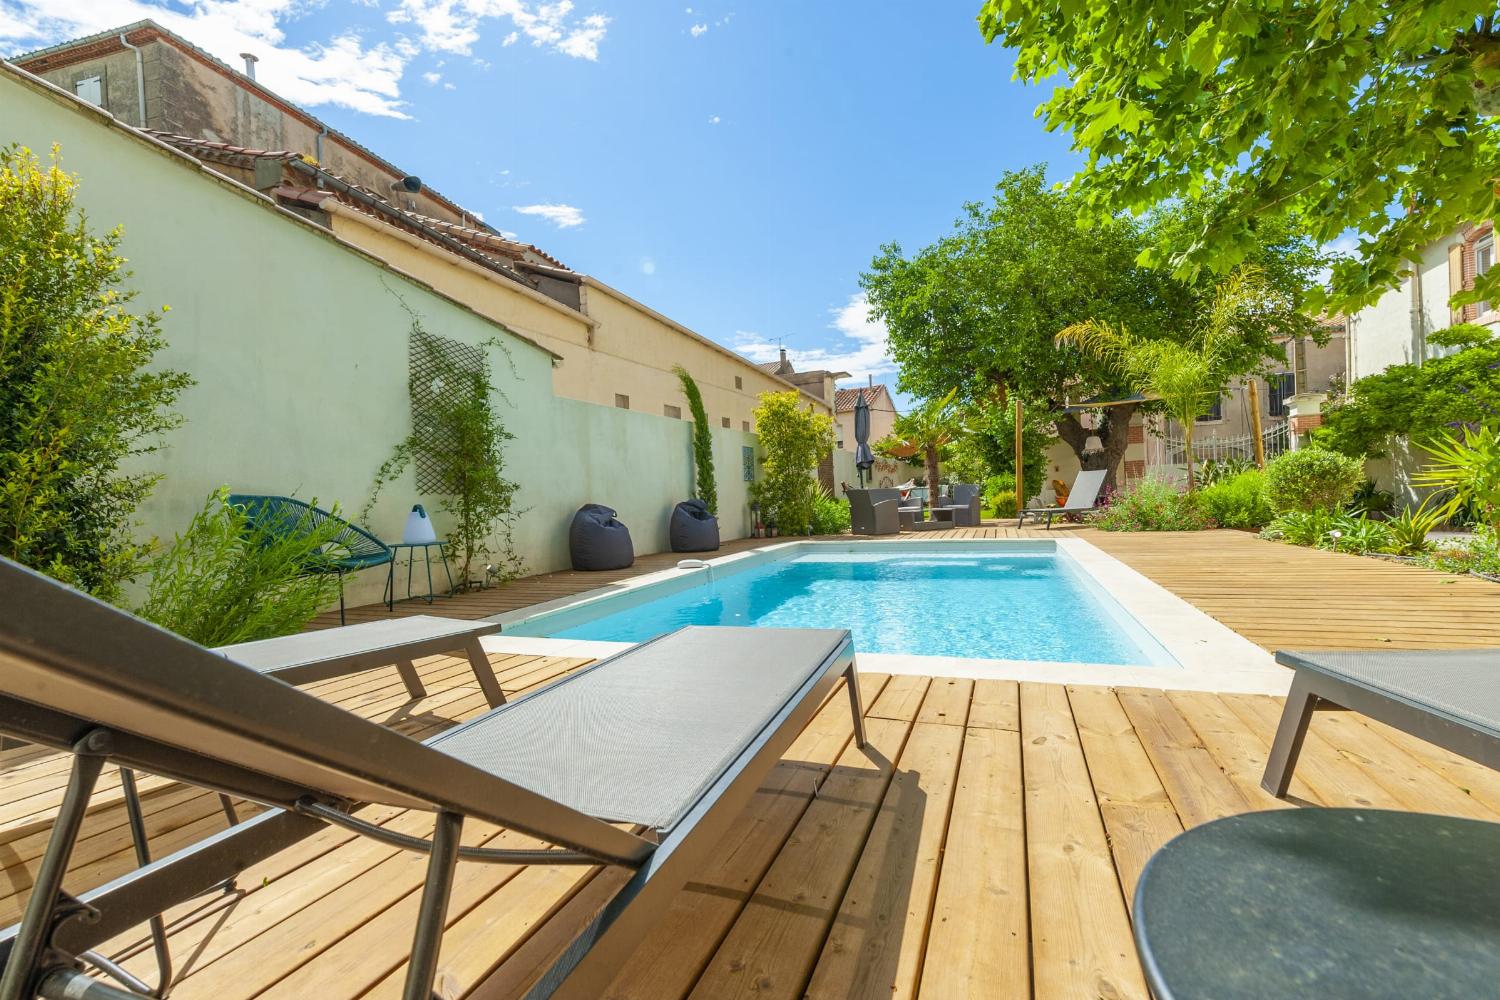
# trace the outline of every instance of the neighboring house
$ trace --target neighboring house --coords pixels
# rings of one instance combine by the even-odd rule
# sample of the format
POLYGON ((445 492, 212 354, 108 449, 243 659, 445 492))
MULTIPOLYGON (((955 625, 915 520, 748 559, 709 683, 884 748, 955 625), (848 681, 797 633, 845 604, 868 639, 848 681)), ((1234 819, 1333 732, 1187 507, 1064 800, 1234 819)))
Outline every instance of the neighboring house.
POLYGON ((1348 368, 1351 381, 1385 370, 1392 365, 1423 362, 1443 350, 1427 343, 1431 334, 1462 321, 1492 326, 1500 321, 1499 303, 1478 303, 1454 309, 1449 304, 1450 296, 1473 286, 1475 276, 1487 272, 1495 263, 1495 241, 1491 221, 1465 227, 1426 246, 1416 258, 1408 262, 1409 271, 1397 288, 1387 291, 1377 301, 1350 316, 1348 368))
POLYGON ((892 396, 886 384, 872 384, 864 387, 837 389, 835 393, 835 411, 837 426, 837 448, 853 451, 855 446, 854 425, 854 413, 858 398, 862 393, 870 412, 870 427, 869 440, 872 444, 892 434, 895 420, 898 415, 892 396))
MULTIPOLYGON (((1222 451, 1228 454, 1243 454, 1254 429, 1247 383, 1255 382, 1262 434, 1273 452, 1286 445, 1284 428, 1300 435, 1322 422, 1316 413, 1291 417, 1291 400, 1296 396, 1327 393, 1339 387, 1347 379, 1348 321, 1342 316, 1325 319, 1321 324, 1328 338, 1321 347, 1311 338, 1280 341, 1288 359, 1282 371, 1235 380, 1211 411, 1198 419, 1194 433, 1196 454, 1210 458, 1222 451)), ((1167 439, 1181 441, 1182 435, 1179 425, 1169 421, 1167 439)), ((1182 458, 1170 463, 1159 449, 1152 456, 1152 464, 1179 464, 1182 458)))
POLYGON ((15 63, 270 199, 548 349, 559 358, 552 368, 553 391, 565 397, 675 418, 687 416, 687 404, 672 366, 682 364, 699 384, 711 424, 722 429, 753 432, 753 412, 761 393, 798 388, 814 408, 832 415, 832 384, 825 377, 786 379, 700 335, 595 278, 573 270, 534 245, 508 237, 404 171, 163 27, 147 21, 18 57, 15 63))

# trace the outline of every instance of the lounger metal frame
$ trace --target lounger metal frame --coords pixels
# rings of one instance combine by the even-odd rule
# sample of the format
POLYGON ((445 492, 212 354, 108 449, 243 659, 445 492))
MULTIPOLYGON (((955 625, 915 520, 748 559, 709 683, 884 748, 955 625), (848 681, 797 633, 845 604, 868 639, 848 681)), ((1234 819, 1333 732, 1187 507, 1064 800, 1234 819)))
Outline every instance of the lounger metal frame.
POLYGON ((1428 706, 1417 704, 1374 687, 1325 673, 1316 666, 1316 653, 1303 654, 1278 650, 1277 661, 1296 670, 1267 760, 1261 787, 1280 799, 1286 797, 1313 713, 1321 709, 1349 709, 1491 768, 1500 769, 1500 739, 1428 706))
MULTIPOLYGON (((864 747, 863 713, 849 637, 832 649, 671 830, 627 832, 245 668, 230 669, 213 653, 0 559, 0 586, 13 612, 0 625, 0 727, 25 739, 74 753, 73 771, 21 923, 0 937, 0 1000, 60 999, 78 995, 81 955, 110 937, 218 884, 333 820, 398 846, 430 852, 403 997, 407 1000, 430 1000, 454 867, 458 859, 514 864, 599 864, 629 867, 635 873, 527 995, 529 999, 598 997, 634 946, 739 815, 768 772, 839 684, 846 682, 857 744, 864 747), (95 785, 106 760, 266 804, 275 809, 93 891, 79 901, 63 892, 63 878, 95 785), (365 801, 435 813, 433 840, 399 837, 349 814, 365 801), (539 852, 461 849, 458 836, 468 816, 536 837, 558 848, 539 852), (141 734, 171 732, 171 742, 141 734)), ((90 979, 91 996, 140 997, 90 979)))

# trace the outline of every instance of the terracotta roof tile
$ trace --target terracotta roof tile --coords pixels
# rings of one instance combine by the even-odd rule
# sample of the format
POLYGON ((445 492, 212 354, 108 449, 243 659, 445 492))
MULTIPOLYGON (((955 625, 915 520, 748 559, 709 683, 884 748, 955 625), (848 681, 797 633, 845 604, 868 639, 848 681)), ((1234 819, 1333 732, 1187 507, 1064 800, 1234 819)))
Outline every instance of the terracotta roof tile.
POLYGON ((883 394, 889 399, 890 394, 887 386, 882 383, 877 385, 835 390, 835 412, 851 412, 855 409, 860 392, 865 392, 867 403, 871 404, 883 394))

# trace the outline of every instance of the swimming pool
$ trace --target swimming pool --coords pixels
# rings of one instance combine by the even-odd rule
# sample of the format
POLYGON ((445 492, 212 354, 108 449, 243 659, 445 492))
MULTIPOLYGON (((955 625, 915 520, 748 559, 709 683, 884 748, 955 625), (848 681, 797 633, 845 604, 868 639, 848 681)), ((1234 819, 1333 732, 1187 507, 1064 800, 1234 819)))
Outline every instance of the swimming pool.
POLYGON ((886 545, 804 542, 730 561, 507 625, 507 634, 638 643, 688 624, 849 628, 856 651, 988 659, 1159 666, 1178 665, 1169 652, 1064 552, 1047 542, 987 546, 907 543, 886 545))

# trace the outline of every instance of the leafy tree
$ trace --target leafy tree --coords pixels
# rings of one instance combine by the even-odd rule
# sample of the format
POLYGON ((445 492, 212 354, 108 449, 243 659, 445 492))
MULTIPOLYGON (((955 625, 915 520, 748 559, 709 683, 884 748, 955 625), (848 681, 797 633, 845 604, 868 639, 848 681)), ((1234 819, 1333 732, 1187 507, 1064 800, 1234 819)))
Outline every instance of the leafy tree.
POLYGON ((1324 409, 1324 424, 1313 435, 1320 445, 1355 457, 1381 455, 1392 437, 1425 438, 1445 427, 1500 419, 1500 341, 1493 340, 1487 328, 1464 323, 1446 329, 1428 339, 1432 345, 1460 348, 1457 353, 1429 359, 1424 364, 1398 364, 1354 382, 1346 398, 1324 409))
MULTIPOLYGON (((1500 42, 1493 4, 1462 0, 1237 0, 1233 3, 1132 1, 1088 5, 1056 0, 986 0, 978 17, 983 35, 1016 49, 1016 75, 1027 83, 1061 77, 1039 112, 1050 129, 1068 130, 1087 160, 1074 185, 1084 203, 1100 218, 1182 199, 1202 208, 1201 226, 1193 239, 1171 249, 1178 275, 1194 276, 1204 265, 1221 273, 1250 257, 1266 225, 1299 214, 1313 239, 1324 244, 1351 228, 1361 234, 1360 257, 1334 266, 1329 308, 1350 311, 1392 285, 1420 248, 1464 223, 1494 217, 1500 158, 1495 112, 1500 108, 1500 42)), ((1467 299, 1500 298, 1500 269, 1483 276, 1467 299)))
POLYGON ((698 498, 704 501, 710 513, 717 514, 717 493, 714 473, 712 439, 707 417, 700 390, 690 373, 680 364, 673 369, 679 380, 693 417, 693 444, 698 498))
POLYGON ((943 448, 953 441, 959 430, 958 418, 954 408, 956 390, 951 390, 941 398, 927 400, 907 413, 897 417, 893 423, 892 436, 899 442, 894 454, 922 455, 925 467, 927 486, 935 498, 940 481, 940 458, 943 448))
POLYGON ((1226 279, 1208 310, 1198 322, 1196 333, 1189 342, 1143 339, 1122 326, 1091 319, 1067 327, 1057 334, 1057 341, 1075 344, 1086 353, 1110 364, 1132 388, 1144 395, 1160 400, 1166 412, 1182 425, 1185 441, 1188 492, 1194 489, 1193 431, 1196 418, 1207 413, 1221 395, 1230 376, 1245 373, 1234 363, 1242 349, 1241 325, 1245 318, 1266 312, 1267 289, 1258 270, 1245 267, 1226 279))
POLYGON ((155 314, 130 311, 136 293, 122 287, 129 275, 119 251, 121 229, 95 235, 73 203, 78 181, 60 168, 57 150, 45 167, 29 150, 13 146, 0 149, 0 554, 107 599, 117 598, 121 584, 136 575, 151 547, 133 540, 133 514, 161 477, 143 471, 121 472, 127 461, 156 450, 162 435, 180 423, 171 408, 191 380, 184 372, 149 367, 165 344, 155 314))
POLYGON ((834 425, 831 417, 802 408, 798 391, 761 394, 754 416, 763 458, 763 478, 754 494, 767 511, 782 534, 801 534, 807 531, 813 515, 814 493, 808 485, 822 457, 834 444, 834 425))
MULTIPOLYGON (((1083 469, 1105 469, 1112 485, 1129 442, 1128 425, 1144 404, 1128 403, 1099 410, 1095 427, 1088 428, 1068 404, 1097 397, 1117 399, 1131 394, 1119 372, 1106 362, 1054 337, 1058 330, 1089 319, 1127 328, 1142 339, 1184 339, 1213 297, 1214 281, 1182 282, 1160 269, 1141 266, 1136 260, 1160 233, 1174 236, 1193 225, 1188 209, 1159 212, 1144 223, 1113 216, 1085 226, 1078 221, 1083 204, 1076 194, 1048 187, 1041 166, 1003 175, 990 204, 968 204, 952 233, 908 257, 897 243, 885 246, 862 279, 874 315, 886 322, 903 389, 931 398, 956 387, 968 403, 992 402, 1004 408, 1012 393, 1025 400, 1028 417, 1053 422, 1057 435, 1073 450, 1083 469), (1104 449, 1085 451, 1089 438, 1097 433, 1104 449)), ((1285 358, 1277 335, 1320 336, 1315 323, 1301 311, 1303 293, 1322 264, 1322 254, 1289 224, 1269 225, 1250 263, 1260 266, 1277 295, 1278 311, 1242 322, 1234 359, 1249 368, 1262 358, 1285 358)))

